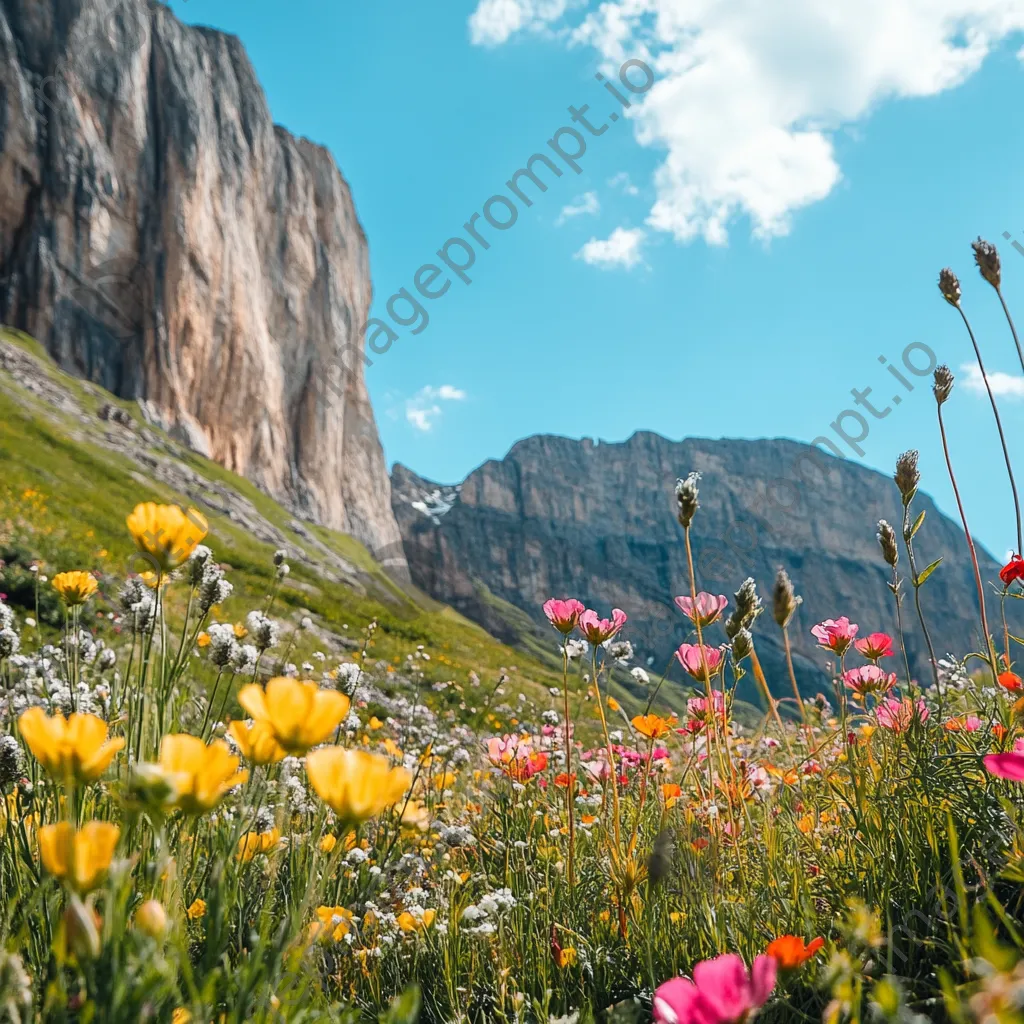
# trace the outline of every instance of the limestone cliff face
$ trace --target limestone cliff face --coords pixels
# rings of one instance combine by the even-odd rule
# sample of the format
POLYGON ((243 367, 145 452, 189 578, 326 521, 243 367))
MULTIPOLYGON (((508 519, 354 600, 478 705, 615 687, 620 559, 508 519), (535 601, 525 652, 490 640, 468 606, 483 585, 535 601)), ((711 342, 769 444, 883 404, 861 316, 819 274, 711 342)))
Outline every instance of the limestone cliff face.
POLYGON ((217 32, 183 26, 163 5, 147 0, 0 0, 0 320, 37 336, 61 365, 125 397, 142 399, 147 414, 198 450, 249 478, 306 517, 352 533, 377 552, 401 550, 386 470, 364 381, 359 332, 371 300, 367 245, 347 186, 329 152, 274 125, 263 93, 239 40, 217 32))
MULTIPOLYGON (((862 636, 879 629, 896 635, 894 604, 885 582, 890 578, 875 537, 877 520, 885 517, 899 529, 901 507, 894 483, 883 475, 829 456, 820 456, 824 473, 796 460, 811 450, 791 441, 688 440, 676 442, 642 431, 619 445, 547 436, 532 437, 516 444, 503 460, 485 463, 458 486, 440 487, 398 465, 392 470, 393 500, 414 582, 507 640, 521 639, 523 615, 509 613, 495 597, 526 612, 552 642, 540 605, 550 596, 573 596, 606 614, 615 605, 626 610, 632 620, 625 634, 659 675, 686 636, 688 623, 672 604, 672 597, 690 592, 683 534, 676 520, 674 482, 694 469, 701 473, 700 508, 693 526, 694 556, 703 589, 731 596, 746 576, 754 576, 768 608, 777 568, 786 567, 804 600, 791 626, 800 683, 811 691, 827 680, 822 671, 826 659, 808 632, 817 621, 846 614, 860 625, 862 636), (802 473, 809 482, 796 489, 802 473)), ((939 657, 979 649, 975 591, 963 533, 922 494, 914 505, 928 515, 916 542, 921 568, 941 555, 943 562, 922 591, 922 601, 939 657)), ((754 638, 778 697, 789 691, 780 634, 769 613, 758 621, 754 638)), ((924 642, 909 593, 904 615, 911 666, 921 682, 931 683, 924 642)), ((998 565, 982 552, 985 578, 995 579, 998 565)), ((725 639, 714 631, 710 642, 725 639)))

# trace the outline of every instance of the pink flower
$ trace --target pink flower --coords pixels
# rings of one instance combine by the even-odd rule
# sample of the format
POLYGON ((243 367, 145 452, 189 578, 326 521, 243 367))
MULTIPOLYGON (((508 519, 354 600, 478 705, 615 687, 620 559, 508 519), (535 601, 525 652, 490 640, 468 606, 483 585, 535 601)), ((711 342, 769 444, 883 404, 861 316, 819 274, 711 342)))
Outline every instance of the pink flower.
POLYGON ((899 733, 905 731, 915 719, 923 723, 929 716, 929 712, 923 700, 918 700, 916 706, 910 698, 905 697, 901 700, 893 697, 888 697, 876 707, 876 714, 879 725, 894 732, 899 733))
POLYGON ((487 740, 488 759, 496 766, 501 766, 521 757, 529 757, 533 752, 532 743, 528 740, 524 740, 517 736, 507 735, 502 737, 493 737, 487 740))
POLYGON ((777 963, 773 957, 762 955, 756 956, 749 974, 742 958, 735 954, 726 954, 700 963, 693 968, 693 982, 685 978, 675 978, 659 986, 654 995, 654 1019, 657 1024, 739 1024, 766 1002, 775 986, 777 963))
MULTIPOLYGON (((690 718, 685 727, 685 731, 692 733, 700 732, 711 720, 712 716, 709 710, 709 703, 707 697, 688 698, 687 709, 690 718)), ((727 718, 725 696, 723 692, 718 690, 712 690, 712 699, 714 712, 724 724, 727 718)))
POLYGON ((1015 781, 1024 781, 1024 754, 1018 753, 999 753, 987 755, 983 759, 986 770, 991 774, 1003 779, 1015 781))
POLYGON ((705 645, 693 645, 684 643, 676 650, 676 656, 683 668, 695 679, 702 682, 707 681, 707 675, 714 677, 718 672, 724 663, 722 650, 705 645), (705 662, 707 667, 706 675, 704 666, 705 662))
POLYGON ((876 665, 872 664, 845 671, 842 678, 848 688, 861 695, 890 690, 897 683, 897 676, 893 673, 886 673, 876 665))
POLYGON ((575 628, 581 615, 586 610, 582 603, 574 599, 561 600, 552 598, 543 605, 543 611, 553 626, 561 633, 568 634, 575 628))
POLYGON ((728 603, 727 598, 723 595, 715 596, 706 592, 700 592, 696 598, 696 603, 690 596, 679 596, 674 599, 676 605, 684 614, 702 628, 713 623, 717 620, 728 603))
POLYGON ((843 616, 837 620, 828 619, 811 628, 811 633, 818 640, 819 646, 840 656, 845 654, 858 631, 859 627, 851 623, 847 617, 843 616))
POLYGON ((618 633, 627 620, 627 614, 620 609, 613 609, 611 620, 601 619, 595 611, 588 609, 579 614, 578 627, 588 641, 595 645, 600 644, 613 637, 618 633))
POLYGON ((893 638, 887 634, 882 632, 875 632, 864 638, 855 641, 854 646, 861 655, 871 661, 875 661, 881 658, 894 655, 892 648, 893 638))

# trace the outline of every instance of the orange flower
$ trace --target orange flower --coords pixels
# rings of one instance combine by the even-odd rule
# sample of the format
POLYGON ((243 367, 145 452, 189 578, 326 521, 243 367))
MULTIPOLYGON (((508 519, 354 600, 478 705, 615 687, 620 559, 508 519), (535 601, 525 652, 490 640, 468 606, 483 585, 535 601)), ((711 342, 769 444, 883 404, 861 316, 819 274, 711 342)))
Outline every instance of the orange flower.
POLYGON ((1007 671, 999 674, 998 679, 998 684, 1011 693, 1024 689, 1024 682, 1019 675, 1011 671, 1007 671))
POLYGON ((780 970, 793 970, 801 966, 814 956, 824 946, 824 938, 818 937, 806 944, 803 939, 794 935, 788 934, 779 937, 770 942, 766 949, 765 954, 775 959, 780 970))
POLYGON ((670 732, 676 720, 674 715, 669 720, 657 715, 649 714, 633 717, 632 724, 637 732, 653 740, 665 735, 670 732))
POLYGON ((680 785, 671 783, 665 783, 660 788, 665 804, 666 810, 671 809, 682 795, 682 790, 680 785))
POLYGON ((576 774, 573 772, 571 776, 567 773, 564 772, 557 774, 554 780, 556 786, 560 788, 568 788, 571 782, 574 783, 576 779, 576 774))

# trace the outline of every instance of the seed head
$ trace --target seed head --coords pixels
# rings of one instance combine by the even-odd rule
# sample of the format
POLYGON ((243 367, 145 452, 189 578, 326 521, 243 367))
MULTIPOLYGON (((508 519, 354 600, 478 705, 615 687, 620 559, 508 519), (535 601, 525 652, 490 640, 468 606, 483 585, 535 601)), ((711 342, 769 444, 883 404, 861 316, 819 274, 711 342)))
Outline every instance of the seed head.
POLYGON ((947 365, 941 363, 934 372, 933 393, 939 406, 945 403, 948 399, 952 390, 954 382, 954 376, 947 365))
POLYGON ((6 793, 18 780, 24 772, 24 761, 18 741, 12 736, 6 735, 0 738, 0 793, 6 793))
POLYGON ((699 507, 699 486, 700 474, 692 471, 685 480, 678 479, 675 490, 678 507, 678 520, 685 529, 689 527, 699 507))
POLYGON ((788 575, 784 569, 780 568, 777 574, 773 592, 773 615, 778 625, 782 628, 786 628, 797 608, 802 602, 802 598, 795 595, 792 583, 788 575))
POLYGON ((983 278, 998 291, 1001 283, 1001 264, 997 249, 993 244, 978 237, 972 244, 976 264, 983 278))
POLYGON ((734 661, 737 663, 750 655, 753 648, 752 634, 746 629, 742 627, 735 635, 732 640, 732 653, 734 661))
POLYGON ((920 473, 918 469, 918 460, 919 454, 917 450, 908 450, 900 455, 897 460, 894 480, 901 494, 904 505, 908 505, 915 495, 920 481, 920 473))
POLYGON ((959 307, 962 292, 959 281, 951 269, 945 268, 940 272, 938 284, 940 291, 947 302, 954 307, 959 307))
POLYGON ((899 559, 899 555, 895 530, 886 520, 879 520, 877 537, 886 563, 895 568, 899 559))
POLYGON ((755 581, 748 576, 734 596, 734 609, 725 622, 725 631, 730 640, 734 639, 741 630, 748 629, 763 609, 761 600, 757 593, 755 581))

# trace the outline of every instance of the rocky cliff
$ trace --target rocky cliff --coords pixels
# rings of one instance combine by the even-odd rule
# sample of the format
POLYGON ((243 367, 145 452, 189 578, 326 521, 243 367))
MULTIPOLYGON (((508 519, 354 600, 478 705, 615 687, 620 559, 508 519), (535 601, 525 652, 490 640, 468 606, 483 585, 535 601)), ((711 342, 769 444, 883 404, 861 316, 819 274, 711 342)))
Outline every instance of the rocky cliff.
POLYGON ((274 125, 263 93, 239 40, 220 33, 183 26, 163 5, 146 0, 0 0, 0 320, 38 337, 61 366, 128 398, 138 398, 151 419, 203 453, 246 476, 302 516, 352 533, 375 551, 400 552, 399 533, 389 504, 389 483, 363 376, 360 331, 371 297, 366 243, 349 190, 329 152, 274 125))
MULTIPOLYGON (((549 596, 574 596, 605 612, 618 605, 632 617, 628 633, 644 662, 661 673, 689 625, 672 604, 672 597, 689 592, 683 533, 676 520, 673 484, 693 469, 701 473, 700 509, 693 526, 694 555, 703 588, 730 596, 747 575, 753 575, 768 606, 776 569, 787 568, 803 601, 791 628, 801 686, 812 691, 824 682, 824 658, 808 632, 816 621, 845 614, 860 625, 863 633, 882 629, 896 635, 894 608, 875 534, 877 521, 883 517, 899 527, 900 501, 894 484, 885 476, 787 440, 687 440, 676 442, 642 431, 619 445, 538 435, 517 443, 503 460, 485 463, 458 486, 442 487, 395 465, 392 475, 392 496, 414 582, 505 639, 523 641, 522 614, 508 615, 508 603, 526 612, 539 629, 547 629, 540 606, 549 596)), ((921 494, 914 506, 929 513, 916 542, 922 567, 941 555, 943 562, 921 593, 938 655, 978 649, 975 590, 962 531, 921 494)), ((779 695, 788 690, 780 634, 768 614, 757 623, 756 638, 762 659, 779 695)), ((922 681, 931 681, 923 638, 910 604, 904 616, 912 668, 922 681)), ((999 566, 984 554, 986 578, 993 579, 999 566)))

